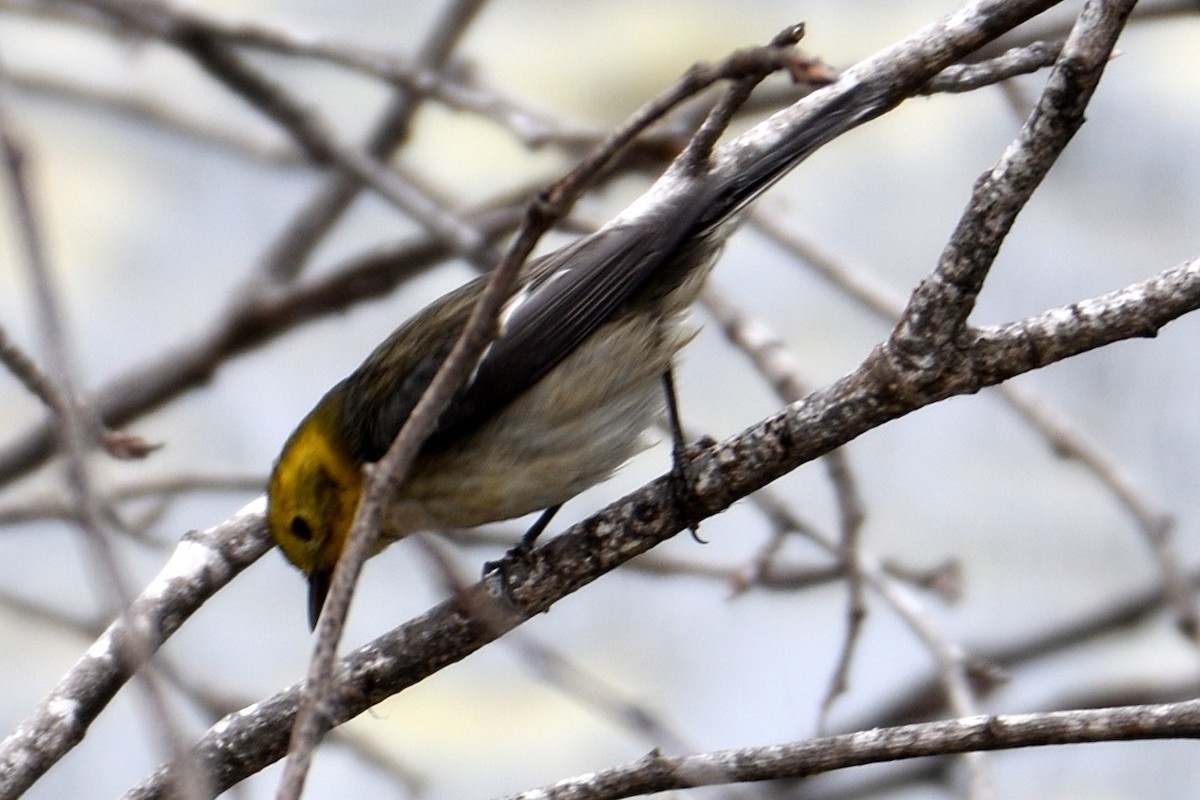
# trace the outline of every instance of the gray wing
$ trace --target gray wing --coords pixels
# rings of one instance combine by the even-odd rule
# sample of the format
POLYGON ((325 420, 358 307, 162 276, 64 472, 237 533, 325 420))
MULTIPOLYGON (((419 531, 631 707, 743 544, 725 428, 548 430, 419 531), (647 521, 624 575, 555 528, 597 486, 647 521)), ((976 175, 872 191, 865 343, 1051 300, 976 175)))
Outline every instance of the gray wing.
POLYGON ((531 290, 506 320, 503 333, 488 349, 472 379, 440 419, 425 447, 438 450, 478 427, 546 375, 650 283, 652 279, 672 272, 664 262, 689 249, 683 244, 695 223, 695 214, 679 208, 669 219, 608 228, 583 238, 543 258, 531 268, 531 290))

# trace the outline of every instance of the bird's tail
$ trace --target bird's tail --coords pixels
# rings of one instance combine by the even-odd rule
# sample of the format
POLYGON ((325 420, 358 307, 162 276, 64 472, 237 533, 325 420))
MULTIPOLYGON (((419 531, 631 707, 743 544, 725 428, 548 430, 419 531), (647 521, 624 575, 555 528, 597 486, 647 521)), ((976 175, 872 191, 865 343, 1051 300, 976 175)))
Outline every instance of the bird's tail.
POLYGON ((845 132, 881 114, 894 104, 866 85, 856 83, 845 87, 835 83, 825 90, 827 97, 810 96, 815 102, 798 118, 787 118, 794 113, 794 108, 786 109, 716 151, 713 158, 714 188, 706 199, 707 207, 696 219, 693 235, 721 226, 820 147, 845 132))

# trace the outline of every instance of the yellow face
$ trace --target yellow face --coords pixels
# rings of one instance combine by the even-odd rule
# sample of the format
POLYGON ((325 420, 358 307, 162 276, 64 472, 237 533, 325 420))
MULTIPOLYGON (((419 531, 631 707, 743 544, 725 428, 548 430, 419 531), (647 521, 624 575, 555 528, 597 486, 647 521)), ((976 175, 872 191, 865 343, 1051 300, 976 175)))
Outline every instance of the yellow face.
POLYGON ((268 491, 268 521, 273 538, 288 559, 310 579, 310 623, 315 624, 325 597, 333 571, 344 547, 362 490, 362 470, 336 444, 328 434, 319 409, 302 422, 285 446, 272 474, 268 491))

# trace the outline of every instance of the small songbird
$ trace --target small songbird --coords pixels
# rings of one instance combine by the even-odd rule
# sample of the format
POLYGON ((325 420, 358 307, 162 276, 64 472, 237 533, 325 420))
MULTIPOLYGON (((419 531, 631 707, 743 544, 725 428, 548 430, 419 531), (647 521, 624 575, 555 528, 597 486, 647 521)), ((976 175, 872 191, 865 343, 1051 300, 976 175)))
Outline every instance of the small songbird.
MULTIPOLYGON (((734 168, 700 176, 678 160, 644 197, 601 229, 529 264, 500 318, 501 331, 436 424, 403 483, 394 488, 376 549, 421 529, 466 528, 556 507, 607 477, 644 446, 643 433, 663 411, 662 381, 678 351, 695 335, 685 317, 743 207, 826 141, 877 113, 874 101, 851 85, 817 105, 799 133, 734 168)), ((268 519, 271 532, 285 556, 309 578, 309 622, 315 626, 364 487, 364 466, 382 457, 456 341, 485 285, 479 278, 433 302, 394 331, 353 373, 332 388, 302 421, 283 447, 270 479, 268 519)))

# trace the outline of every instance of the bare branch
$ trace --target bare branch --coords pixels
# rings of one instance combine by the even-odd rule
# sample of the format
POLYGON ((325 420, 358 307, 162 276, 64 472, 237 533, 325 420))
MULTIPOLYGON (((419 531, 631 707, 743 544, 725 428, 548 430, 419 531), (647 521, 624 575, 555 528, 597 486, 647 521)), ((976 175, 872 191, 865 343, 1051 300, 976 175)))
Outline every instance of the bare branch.
POLYGON ((0 798, 14 798, 20 795, 83 738, 91 724, 124 683, 140 668, 144 661, 208 598, 271 547, 263 519, 264 504, 261 498, 225 522, 205 531, 186 535, 158 575, 121 616, 116 619, 31 714, 0 745, 0 798))
POLYGON ((503 800, 609 800, 715 784, 717 776, 721 782, 744 782, 807 777, 836 769, 926 756, 1062 744, 1200 737, 1200 700, 1169 704, 1033 714, 981 716, 840 735, 783 745, 722 751, 683 757, 670 757, 656 751, 631 764, 591 773, 527 792, 506 796, 503 800))

